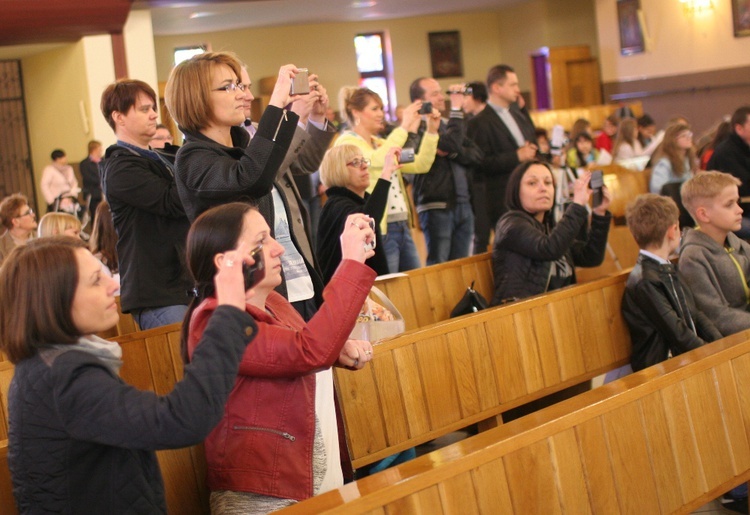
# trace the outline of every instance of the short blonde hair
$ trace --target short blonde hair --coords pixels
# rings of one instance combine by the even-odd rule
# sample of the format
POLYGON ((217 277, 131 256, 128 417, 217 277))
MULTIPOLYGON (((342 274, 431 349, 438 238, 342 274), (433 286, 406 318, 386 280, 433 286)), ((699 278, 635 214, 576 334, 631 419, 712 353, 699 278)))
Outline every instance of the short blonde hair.
POLYGON ((728 186, 740 186, 742 182, 731 174, 716 171, 699 172, 684 183, 681 189, 681 197, 683 205, 688 211, 694 220, 697 222, 695 214, 698 208, 713 200, 717 196, 728 186))
POLYGON ((239 81, 241 76, 241 62, 233 52, 207 52, 193 57, 177 65, 172 71, 167 82, 165 90, 165 103, 171 115, 183 129, 193 132, 197 132, 209 125, 214 119, 211 107, 212 73, 219 65, 227 65, 235 74, 239 81))
POLYGON ((81 224, 80 220, 71 214, 59 212, 52 212, 44 215, 39 222, 38 229, 38 236, 41 237, 62 236, 65 230, 72 228, 81 229, 81 224))
POLYGON ((668 197, 650 193, 640 195, 626 208, 626 219, 627 225, 640 249, 645 249, 651 246, 660 246, 663 242, 668 229, 679 221, 679 209, 674 200, 668 197))
POLYGON ((335 146, 327 151, 320 166, 321 176, 322 183, 327 187, 348 187, 350 180, 350 175, 346 164, 363 153, 356 145, 346 144, 345 145, 335 146))

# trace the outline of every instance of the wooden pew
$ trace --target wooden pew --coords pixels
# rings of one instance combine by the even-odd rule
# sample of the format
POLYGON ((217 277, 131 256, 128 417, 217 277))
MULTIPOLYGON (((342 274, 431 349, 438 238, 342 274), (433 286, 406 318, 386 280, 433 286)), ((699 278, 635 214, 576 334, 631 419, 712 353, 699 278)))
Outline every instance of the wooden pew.
POLYGON ((284 514, 309 513, 383 514, 388 513, 505 513, 542 514, 619 513, 689 513, 750 478, 750 394, 750 330, 703 347, 518 420, 285 509, 284 514))
POLYGON ((18 514, 12 492, 12 483, 8 463, 8 440, 4 439, 0 441, 0 512, 4 515, 14 515, 18 514))
MULTIPOLYGON (((598 130, 602 128, 605 120, 608 116, 616 111, 621 106, 618 104, 605 104, 601 105, 562 109, 531 111, 530 114, 536 128, 543 128, 550 132, 555 125, 560 124, 567 132, 571 131, 576 119, 583 118, 590 121, 593 128, 598 130)), ((636 116, 641 116, 643 113, 642 103, 638 101, 627 104, 633 111, 636 116)))
POLYGON ((335 368, 335 376, 354 467, 358 468, 471 424, 492 418, 510 409, 591 379, 627 363, 630 355, 629 334, 620 312, 622 295, 629 270, 615 276, 568 288, 504 306, 500 306, 403 334, 376 346, 371 365, 358 373, 335 368))
POLYGON ((449 319, 450 312, 463 296, 467 288, 474 282, 474 289, 490 301, 494 291, 491 254, 489 252, 409 271, 400 276, 377 280, 375 285, 383 291, 399 310, 404 318, 407 331, 449 319))

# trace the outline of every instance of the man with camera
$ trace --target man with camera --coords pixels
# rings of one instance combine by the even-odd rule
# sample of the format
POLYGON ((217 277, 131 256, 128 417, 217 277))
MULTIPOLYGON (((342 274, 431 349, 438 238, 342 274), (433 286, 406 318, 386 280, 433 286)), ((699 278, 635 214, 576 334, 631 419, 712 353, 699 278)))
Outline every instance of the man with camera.
MULTIPOLYGON (((466 168, 479 164, 483 156, 477 145, 467 138, 463 107, 466 92, 464 85, 454 85, 448 92, 451 104, 449 118, 441 120, 438 131, 439 137, 437 153, 429 173, 413 176, 413 193, 420 224, 425 236, 428 254, 426 264, 430 265, 468 256, 472 240, 474 219, 470 199, 469 186, 466 168)), ((410 87, 411 101, 422 100, 424 114, 436 111, 446 112, 445 95, 436 79, 423 77, 415 80, 410 87)), ((420 139, 426 127, 423 121, 417 133, 420 139)))
MULTIPOLYGON (((520 89, 517 76, 512 67, 503 64, 492 67, 488 72, 487 83, 489 97, 487 106, 468 123, 468 136, 476 142, 484 153, 483 160, 475 171, 485 179, 487 199, 496 199, 488 204, 488 214, 490 225, 494 226, 505 211, 505 188, 510 175, 519 163, 535 159, 537 152, 535 129, 530 119, 516 105, 520 95, 520 89)), ((489 235, 476 235, 488 239, 489 235)))

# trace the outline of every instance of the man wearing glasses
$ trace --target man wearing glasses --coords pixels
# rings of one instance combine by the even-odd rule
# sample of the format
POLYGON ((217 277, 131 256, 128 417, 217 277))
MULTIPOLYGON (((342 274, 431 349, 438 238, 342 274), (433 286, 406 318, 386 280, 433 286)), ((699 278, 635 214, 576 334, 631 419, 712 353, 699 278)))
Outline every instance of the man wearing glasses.
POLYGON ((37 224, 35 213, 28 203, 28 199, 20 193, 16 193, 7 197, 0 202, 0 222, 6 230, 0 238, 0 266, 8 254, 17 246, 22 245, 34 237, 37 224))

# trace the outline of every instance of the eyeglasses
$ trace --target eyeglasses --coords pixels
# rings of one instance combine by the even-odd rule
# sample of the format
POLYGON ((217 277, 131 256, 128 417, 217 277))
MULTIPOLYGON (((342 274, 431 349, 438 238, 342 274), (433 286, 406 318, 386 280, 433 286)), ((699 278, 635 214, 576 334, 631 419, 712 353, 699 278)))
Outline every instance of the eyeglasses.
POLYGON ((356 168, 366 167, 370 166, 371 162, 371 160, 370 159, 362 158, 357 158, 346 164, 348 165, 346 166, 352 166, 356 168))
POLYGON ((31 215, 32 217, 34 214, 34 213, 33 209, 29 208, 29 210, 25 213, 19 215, 14 218, 20 218, 31 215))
POLYGON ((243 92, 250 86, 243 83, 237 82, 239 83, 230 83, 224 86, 214 89, 214 91, 224 91, 228 93, 233 93, 237 90, 243 92))

